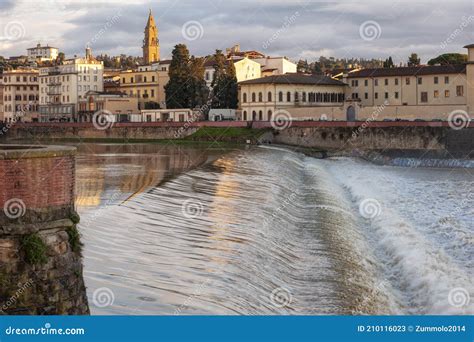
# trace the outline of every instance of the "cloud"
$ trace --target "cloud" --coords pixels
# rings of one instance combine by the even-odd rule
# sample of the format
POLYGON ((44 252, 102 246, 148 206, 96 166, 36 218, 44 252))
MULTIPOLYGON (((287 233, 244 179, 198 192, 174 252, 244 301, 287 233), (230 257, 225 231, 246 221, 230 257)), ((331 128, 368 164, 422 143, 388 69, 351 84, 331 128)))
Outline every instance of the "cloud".
POLYGON ((57 46, 68 55, 82 54, 86 43, 94 39, 92 46, 95 53, 141 55, 141 45, 149 7, 152 8, 158 26, 162 57, 169 57, 173 46, 178 43, 186 43, 193 55, 204 55, 240 43, 242 48, 259 50, 271 55, 284 55, 296 60, 300 58, 316 58, 320 54, 330 53, 337 57, 387 58, 390 54, 396 63, 406 60, 410 52, 417 52, 424 61, 443 52, 464 52, 462 46, 473 42, 473 22, 461 31, 444 51, 440 47, 442 42, 459 28, 464 18, 474 15, 473 4, 469 1, 455 1, 447 3, 432 1, 417 2, 400 0, 389 3, 378 1, 341 1, 335 2, 270 0, 258 2, 246 0, 235 2, 220 0, 161 0, 157 2, 130 2, 119 0, 86 1, 72 0, 43 0, 36 6, 31 1, 19 3, 8 1, 8 18, 0 11, 0 24, 13 18, 24 23, 26 30, 25 39, 15 45, 0 41, 0 50, 7 55, 24 54, 26 48, 38 42, 57 46), (181 29, 185 23, 192 20, 200 23, 203 28, 202 38, 188 42, 182 35, 181 29), (370 41, 361 39, 359 27, 367 21, 375 21, 380 27, 381 32, 377 39, 370 41), (123 14, 109 25, 118 12, 123 14))

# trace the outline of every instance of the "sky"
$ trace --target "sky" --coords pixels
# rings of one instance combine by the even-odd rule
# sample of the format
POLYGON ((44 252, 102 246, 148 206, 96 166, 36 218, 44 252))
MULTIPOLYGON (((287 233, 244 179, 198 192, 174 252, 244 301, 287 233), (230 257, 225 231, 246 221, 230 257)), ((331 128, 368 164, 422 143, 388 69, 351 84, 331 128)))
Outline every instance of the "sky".
POLYGON ((301 58, 312 62, 321 56, 342 58, 356 57, 384 59, 391 55, 395 63, 405 62, 412 51, 419 54, 423 62, 442 53, 453 52, 467 53, 463 47, 474 42, 474 1, 411 1, 405 0, 381 1, 342 1, 330 2, 299 0, 294 1, 270 0, 253 1, 221 0, 161 0, 157 1, 109 0, 0 0, 0 56, 26 55, 26 49, 39 43, 57 47, 69 57, 84 55, 84 49, 87 44, 91 46, 95 55, 102 54, 116 55, 123 54, 140 56, 144 28, 151 8, 158 27, 162 59, 169 58, 174 45, 185 42, 192 55, 204 56, 239 43, 243 50, 257 50, 271 56, 285 56, 295 61, 301 58))

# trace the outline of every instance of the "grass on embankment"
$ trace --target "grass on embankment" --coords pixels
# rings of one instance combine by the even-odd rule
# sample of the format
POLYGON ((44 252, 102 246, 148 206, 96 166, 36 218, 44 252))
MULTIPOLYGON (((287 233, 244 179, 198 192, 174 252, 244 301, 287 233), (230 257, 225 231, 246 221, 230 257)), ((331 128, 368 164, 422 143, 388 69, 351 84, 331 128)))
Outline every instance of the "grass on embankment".
POLYGON ((258 129, 235 127, 202 127, 194 133, 189 136, 184 138, 184 140, 216 140, 218 141, 222 139, 226 141, 231 140, 245 141, 246 140, 254 140, 258 138, 268 130, 266 129, 258 129))
MULTIPOLYGON (((46 138, 42 140, 53 143, 67 142, 72 143, 98 143, 121 144, 140 144, 144 143, 161 144, 185 145, 188 144, 201 144, 205 145, 217 142, 222 146, 230 145, 228 146, 244 144, 249 140, 253 143, 263 134, 269 130, 267 129, 257 129, 234 127, 201 127, 201 128, 189 136, 178 139, 160 139, 146 138, 142 139, 138 138, 86 138, 78 136, 74 137, 55 138, 49 139, 46 138)), ((15 141, 15 139, 11 139, 11 143, 15 141)))

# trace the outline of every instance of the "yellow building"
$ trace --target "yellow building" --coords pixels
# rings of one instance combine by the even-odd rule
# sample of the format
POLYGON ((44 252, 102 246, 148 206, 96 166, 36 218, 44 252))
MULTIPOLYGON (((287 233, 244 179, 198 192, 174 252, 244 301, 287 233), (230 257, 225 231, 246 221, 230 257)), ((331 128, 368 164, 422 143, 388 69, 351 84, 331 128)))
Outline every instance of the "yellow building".
POLYGON ((168 83, 169 79, 168 72, 166 71, 156 70, 150 66, 140 66, 137 70, 129 70, 120 72, 120 91, 125 93, 131 97, 136 97, 138 100, 139 109, 150 109, 159 107, 164 109, 166 105, 164 86, 168 83))

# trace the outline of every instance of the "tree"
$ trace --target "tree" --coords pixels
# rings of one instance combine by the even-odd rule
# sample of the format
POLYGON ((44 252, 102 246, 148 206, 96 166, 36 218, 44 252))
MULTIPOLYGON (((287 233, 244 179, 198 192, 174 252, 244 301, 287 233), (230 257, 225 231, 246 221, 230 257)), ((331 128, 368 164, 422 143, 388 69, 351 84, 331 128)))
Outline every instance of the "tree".
POLYGON ((169 82, 165 85, 166 101, 167 108, 173 109, 174 108, 188 108, 190 101, 190 88, 188 83, 190 79, 190 61, 189 52, 185 44, 177 44, 172 51, 172 58, 169 70, 169 82))
POLYGON ((383 67, 386 68, 393 68, 394 66, 394 64, 391 56, 389 56, 389 58, 385 60, 384 64, 383 62, 383 67))
POLYGON ((237 109, 238 105, 238 87, 235 67, 233 63, 229 62, 226 69, 226 80, 227 84, 226 91, 226 108, 237 109))
POLYGON ((212 108, 230 108, 234 109, 237 108, 238 98, 238 88, 236 74, 234 65, 232 61, 227 61, 221 50, 217 50, 213 58, 215 62, 214 67, 214 78, 212 84, 212 99, 211 104, 212 108))
POLYGON ((314 75, 322 75, 323 73, 321 68, 318 62, 315 62, 311 64, 311 73, 314 75))
POLYGON ((214 63, 214 77, 210 87, 214 87, 217 83, 221 76, 225 74, 225 70, 226 58, 222 52, 221 50, 216 50, 216 51, 213 57, 214 63))
POLYGON ((203 106, 206 102, 209 94, 209 90, 207 86, 206 82, 204 78, 205 69, 204 64, 204 58, 197 58, 193 55, 190 60, 190 69, 189 92, 190 96, 189 101, 189 107, 194 108, 203 106))
POLYGON ((417 54, 418 53, 413 53, 409 56, 408 61, 408 66, 416 66, 420 65, 420 61, 421 61, 417 54))
POLYGON ((307 73, 311 72, 309 65, 307 61, 308 60, 299 60, 297 64, 297 72, 300 73, 307 73))
POLYGON ((63 52, 59 52, 57 58, 56 57, 56 61, 58 64, 62 64, 64 62, 65 58, 65 54, 63 52))
POLYGON ((450 65, 463 64, 467 62, 467 55, 465 54, 453 53, 447 53, 439 56, 428 61, 428 65, 434 65, 438 64, 443 65, 450 65))

